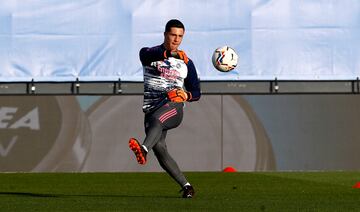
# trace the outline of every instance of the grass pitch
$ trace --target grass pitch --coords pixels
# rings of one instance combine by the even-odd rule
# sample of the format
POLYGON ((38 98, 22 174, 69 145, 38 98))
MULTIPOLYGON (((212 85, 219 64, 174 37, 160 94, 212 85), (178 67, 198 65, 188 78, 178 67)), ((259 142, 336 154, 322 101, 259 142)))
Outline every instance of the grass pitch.
POLYGON ((196 196, 192 199, 182 199, 178 192, 180 188, 164 173, 0 173, 0 211, 360 211, 360 189, 352 188, 360 179, 360 172, 261 172, 229 173, 213 172, 209 173, 203 172, 194 172, 185 174, 196 190, 196 196))

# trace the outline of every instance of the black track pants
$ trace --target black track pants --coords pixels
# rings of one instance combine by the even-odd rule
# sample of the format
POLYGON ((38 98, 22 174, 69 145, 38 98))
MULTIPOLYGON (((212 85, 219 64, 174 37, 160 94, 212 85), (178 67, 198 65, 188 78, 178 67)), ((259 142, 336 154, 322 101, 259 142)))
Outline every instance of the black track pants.
POLYGON ((145 115, 145 120, 144 120, 146 136, 143 145, 145 145, 149 151, 152 149, 159 162, 159 163, 164 170, 182 187, 187 181, 174 159, 169 155, 165 141, 166 135, 168 130, 179 126, 182 120, 183 116, 183 103, 179 103, 169 102, 158 109, 150 113, 145 115))

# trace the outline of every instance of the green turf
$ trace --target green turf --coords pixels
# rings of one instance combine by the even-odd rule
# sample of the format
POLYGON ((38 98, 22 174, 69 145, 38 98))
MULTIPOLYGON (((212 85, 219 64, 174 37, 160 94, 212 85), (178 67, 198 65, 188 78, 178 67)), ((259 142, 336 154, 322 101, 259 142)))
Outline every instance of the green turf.
POLYGON ((360 189, 351 188, 355 183, 360 181, 360 172, 257 172, 235 173, 212 173, 199 172, 195 173, 185 173, 196 189, 196 196, 192 199, 180 199, 179 187, 164 173, 0 173, 0 211, 190 211, 322 211, 360 211, 360 189))

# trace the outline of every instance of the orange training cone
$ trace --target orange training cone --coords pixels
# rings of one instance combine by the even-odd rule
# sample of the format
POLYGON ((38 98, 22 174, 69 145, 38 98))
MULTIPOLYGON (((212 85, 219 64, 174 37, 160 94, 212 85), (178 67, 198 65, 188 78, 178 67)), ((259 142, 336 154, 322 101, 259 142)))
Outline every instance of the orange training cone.
POLYGON ((352 187, 355 188, 360 188, 360 182, 358 182, 352 187))
POLYGON ((236 172, 236 169, 230 166, 229 166, 225 168, 224 168, 223 172, 236 172))

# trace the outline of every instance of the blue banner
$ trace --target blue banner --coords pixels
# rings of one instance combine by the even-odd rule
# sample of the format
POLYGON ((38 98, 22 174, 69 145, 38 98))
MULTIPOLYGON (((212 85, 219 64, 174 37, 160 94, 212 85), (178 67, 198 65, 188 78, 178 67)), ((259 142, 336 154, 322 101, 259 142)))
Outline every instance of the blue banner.
POLYGON ((360 0, 324 0, 320 1, 306 0, 299 1, 291 0, 226 0, 222 1, 194 0, 136 0, 132 1, 124 0, 23 0, 8 0, 0 2, 0 81, 74 81, 78 79, 84 81, 116 81, 120 79, 126 81, 143 81, 142 68, 137 55, 141 47, 162 44, 164 27, 168 20, 174 18, 180 19, 185 25, 186 31, 181 47, 195 63, 201 80, 271 80, 275 79, 302 80, 331 80, 354 79, 360 75, 360 0), (213 66, 211 61, 212 53, 216 48, 225 45, 234 48, 239 56, 238 66, 231 73, 219 73, 213 66))

